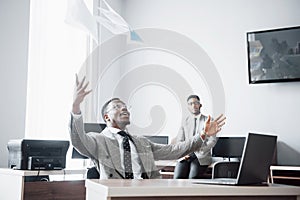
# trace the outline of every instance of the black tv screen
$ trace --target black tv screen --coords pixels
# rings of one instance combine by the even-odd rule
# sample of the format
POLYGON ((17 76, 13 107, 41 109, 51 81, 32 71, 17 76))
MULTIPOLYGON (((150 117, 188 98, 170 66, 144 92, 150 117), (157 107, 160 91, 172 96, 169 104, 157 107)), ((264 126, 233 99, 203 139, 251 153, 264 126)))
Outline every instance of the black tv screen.
POLYGON ((300 81, 300 26, 296 26, 298 27, 293 27, 276 29, 250 32, 247 32, 247 47, 249 84, 262 83, 283 82, 300 81))

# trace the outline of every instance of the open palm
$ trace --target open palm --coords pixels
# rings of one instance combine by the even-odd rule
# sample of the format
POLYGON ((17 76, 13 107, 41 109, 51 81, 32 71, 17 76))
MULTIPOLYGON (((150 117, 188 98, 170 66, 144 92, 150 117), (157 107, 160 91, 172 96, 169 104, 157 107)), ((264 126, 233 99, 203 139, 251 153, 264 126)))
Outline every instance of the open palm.
POLYGON ((80 105, 83 101, 84 99, 92 90, 85 91, 88 86, 89 82, 85 83, 85 76, 80 82, 76 73, 76 89, 74 93, 73 105, 72 112, 75 114, 79 114, 80 112, 80 105))
POLYGON ((208 116, 207 121, 206 119, 204 130, 207 135, 210 136, 217 134, 221 129, 222 127, 225 123, 225 121, 226 117, 222 114, 215 119, 216 120, 211 121, 211 116, 208 116))

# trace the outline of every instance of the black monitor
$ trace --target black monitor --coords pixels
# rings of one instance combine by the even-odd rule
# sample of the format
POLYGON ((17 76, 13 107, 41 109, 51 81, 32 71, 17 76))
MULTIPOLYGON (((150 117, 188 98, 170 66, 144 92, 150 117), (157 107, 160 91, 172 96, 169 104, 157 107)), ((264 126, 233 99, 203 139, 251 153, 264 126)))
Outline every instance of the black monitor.
POLYGON ((84 129, 86 133, 91 132, 101 133, 106 127, 106 124, 104 123, 84 123, 84 129))
POLYGON ((242 157, 243 150, 245 141, 245 137, 218 137, 218 140, 212 151, 212 156, 216 157, 231 158, 238 158, 242 157))
MULTIPOLYGON (((103 129, 104 130, 106 126, 106 124, 102 123, 101 123, 84 123, 84 128, 86 133, 91 132, 101 133, 103 129)), ((87 159, 89 158, 81 154, 73 147, 72 154, 72 158, 75 159, 87 159)))
POLYGON ((154 135, 156 136, 144 136, 151 141, 151 142, 161 144, 168 144, 168 136, 158 136, 154 135))
POLYGON ((59 140, 45 140, 23 139, 17 140, 9 140, 7 147, 9 151, 9 160, 8 167, 10 168, 26 170, 49 170, 64 169, 66 162, 66 154, 69 147, 69 141, 59 140))

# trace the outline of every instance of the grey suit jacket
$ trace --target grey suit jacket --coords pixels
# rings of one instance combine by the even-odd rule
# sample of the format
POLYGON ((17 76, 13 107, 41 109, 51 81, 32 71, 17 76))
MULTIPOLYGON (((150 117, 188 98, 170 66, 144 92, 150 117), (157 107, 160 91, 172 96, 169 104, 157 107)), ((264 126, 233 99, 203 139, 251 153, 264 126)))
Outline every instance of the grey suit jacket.
MULTIPOLYGON (((201 146, 201 148, 194 152, 196 155, 199 161, 200 165, 210 165, 212 161, 211 153, 211 149, 216 145, 217 140, 216 136, 212 136, 208 137, 208 135, 205 140, 203 142, 201 146)), ((189 139, 195 137, 193 136, 194 122, 194 116, 190 115, 185 119, 180 129, 176 138, 176 141, 179 142, 185 141, 189 139)), ((198 132, 200 132, 203 130, 205 122, 207 118, 207 116, 201 114, 200 118, 201 119, 197 121, 199 124, 198 132)), ((196 133, 199 134, 201 133, 196 133)))
MULTIPOLYGON (((116 139, 114 139, 113 134, 107 129, 103 130, 102 133, 85 133, 84 129, 82 116, 74 118, 72 114, 70 125, 70 131, 71 141, 74 147, 81 153, 92 159, 100 173, 100 179, 112 179, 110 178, 119 179, 126 174, 122 168, 121 162, 119 145, 116 139)), ((132 136, 137 151, 139 155, 141 165, 145 172, 149 178, 160 178, 161 176, 155 164, 154 160, 168 160, 177 159, 196 150, 201 146, 202 142, 200 135, 196 135, 189 140, 172 145, 165 145, 153 143, 144 137, 132 136)))

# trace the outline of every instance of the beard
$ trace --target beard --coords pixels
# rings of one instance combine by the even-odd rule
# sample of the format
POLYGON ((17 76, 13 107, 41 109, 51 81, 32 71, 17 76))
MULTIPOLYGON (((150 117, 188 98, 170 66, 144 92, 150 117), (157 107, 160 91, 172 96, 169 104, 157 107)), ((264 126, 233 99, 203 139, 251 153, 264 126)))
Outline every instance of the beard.
POLYGON ((118 128, 123 129, 121 130, 125 129, 126 126, 130 124, 130 120, 128 119, 123 119, 115 121, 114 120, 114 124, 116 124, 118 128))
POLYGON ((196 115, 200 114, 200 110, 199 109, 197 110, 192 110, 192 112, 195 116, 196 115))

